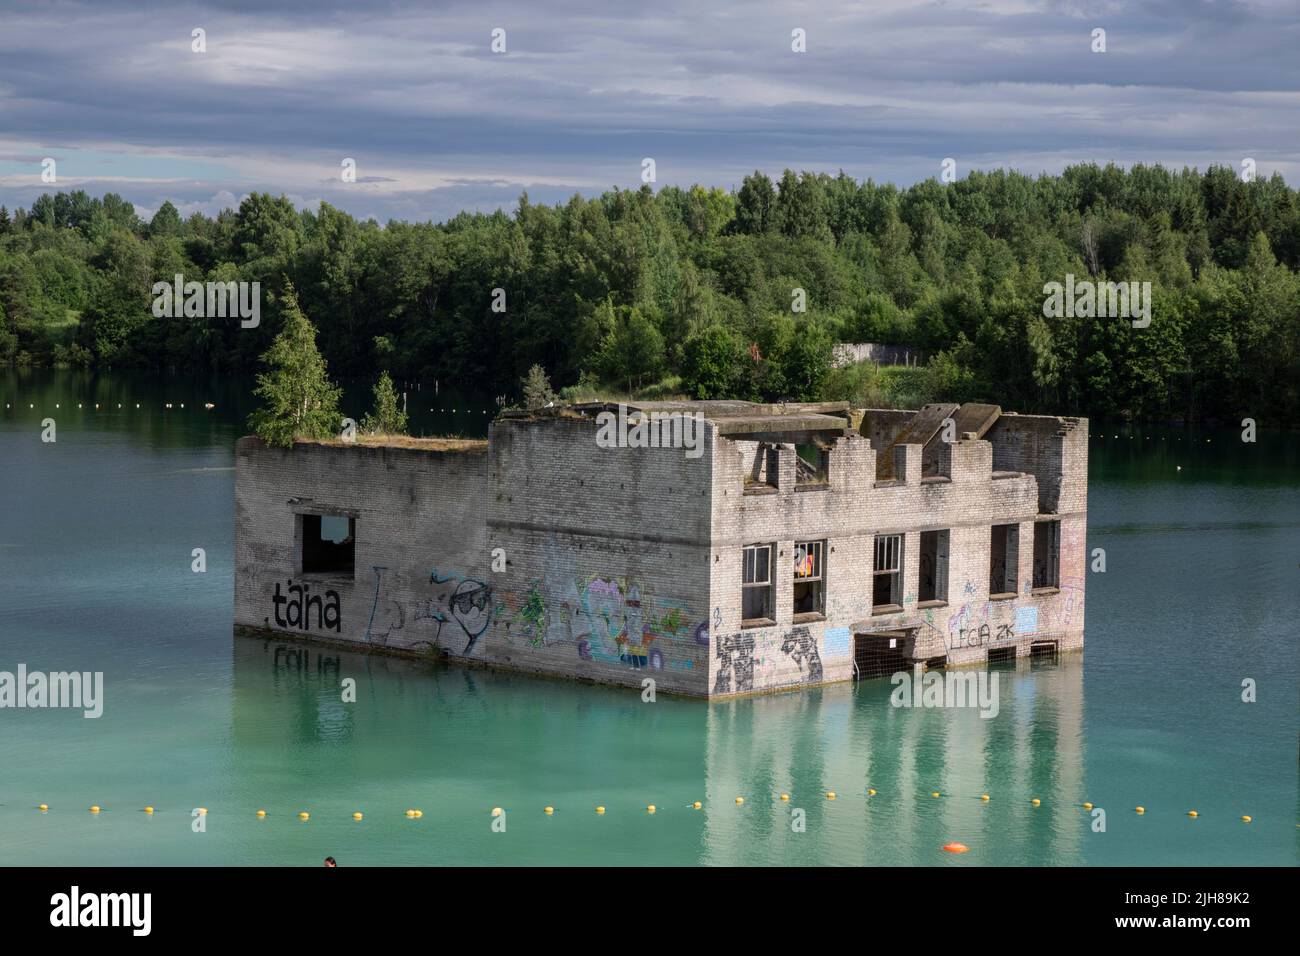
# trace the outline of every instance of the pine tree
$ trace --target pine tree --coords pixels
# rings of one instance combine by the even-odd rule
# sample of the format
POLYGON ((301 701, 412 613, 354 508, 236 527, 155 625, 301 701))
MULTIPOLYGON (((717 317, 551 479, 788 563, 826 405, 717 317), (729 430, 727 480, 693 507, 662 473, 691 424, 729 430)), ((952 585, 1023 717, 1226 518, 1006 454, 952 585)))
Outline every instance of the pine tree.
POLYGON ((373 434, 398 435, 407 434, 407 415, 398 409, 398 397, 389 373, 385 370, 381 375, 373 390, 375 402, 372 412, 363 419, 362 431, 373 434))
POLYGON ((535 363, 529 370, 522 383, 523 394, 525 407, 531 409, 543 407, 555 400, 555 395, 545 371, 541 365, 535 363))
POLYGON ((336 434, 340 424, 338 405, 340 390, 329 380, 327 365, 316 346, 316 329, 300 309, 293 287, 289 283, 282 298, 283 328, 261 359, 271 370, 258 375, 254 394, 263 399, 263 406, 250 415, 249 424, 255 434, 270 444, 290 448, 297 438, 320 439, 336 434))
POLYGON ((6 207, 0 205, 0 235, 3 235, 10 231, 10 218, 9 213, 6 207))

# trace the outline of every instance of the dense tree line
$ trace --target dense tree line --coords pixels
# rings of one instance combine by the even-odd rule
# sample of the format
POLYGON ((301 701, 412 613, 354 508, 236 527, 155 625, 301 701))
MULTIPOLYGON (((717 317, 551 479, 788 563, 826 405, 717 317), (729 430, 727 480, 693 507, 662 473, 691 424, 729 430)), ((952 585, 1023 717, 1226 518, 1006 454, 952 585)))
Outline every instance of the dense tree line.
POLYGON ((0 362, 135 365, 252 371, 283 324, 283 294, 291 283, 334 375, 451 381, 514 396, 529 368, 541 364, 554 384, 657 394, 774 399, 848 398, 860 402, 984 399, 1010 408, 1146 418, 1255 416, 1292 419, 1300 409, 1300 198, 1279 176, 1246 183, 1226 166, 1197 171, 1081 165, 1054 176, 977 172, 947 186, 931 179, 903 189, 848 177, 786 171, 777 182, 755 172, 734 192, 708 188, 614 191, 550 208, 521 197, 514 213, 462 214, 444 224, 361 221, 329 205, 299 213, 286 198, 253 193, 234 211, 182 220, 170 202, 145 223, 121 197, 70 192, 42 196, 26 211, 0 210, 0 362), (152 286, 180 274, 188 281, 259 281, 266 299, 260 326, 246 330, 235 320, 154 317, 152 286), (1117 318, 1044 316, 1044 285, 1066 277, 1152 283, 1154 300, 1149 328, 1117 318), (925 367, 895 376, 871 368, 831 369, 834 342, 914 344, 930 357, 925 367))

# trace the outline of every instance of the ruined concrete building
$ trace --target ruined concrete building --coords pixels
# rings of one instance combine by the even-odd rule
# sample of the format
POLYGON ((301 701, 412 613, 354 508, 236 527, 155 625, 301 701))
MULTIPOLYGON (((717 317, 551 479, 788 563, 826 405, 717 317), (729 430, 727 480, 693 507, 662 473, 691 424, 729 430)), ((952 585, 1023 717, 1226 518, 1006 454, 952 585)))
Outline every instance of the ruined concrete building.
POLYGON ((649 676, 659 690, 717 698, 890 673, 915 663, 956 666, 1076 649, 1083 645, 1088 440, 1086 419, 1009 414, 991 405, 930 405, 918 411, 850 410, 845 403, 766 405, 743 402, 691 402, 625 406, 618 430, 609 427, 617 409, 599 403, 500 416, 485 441, 399 439, 383 443, 300 443, 287 450, 244 438, 237 446, 235 619, 237 627, 640 688, 649 676), (674 416, 693 420, 694 434, 666 427, 647 443, 645 425, 674 416))

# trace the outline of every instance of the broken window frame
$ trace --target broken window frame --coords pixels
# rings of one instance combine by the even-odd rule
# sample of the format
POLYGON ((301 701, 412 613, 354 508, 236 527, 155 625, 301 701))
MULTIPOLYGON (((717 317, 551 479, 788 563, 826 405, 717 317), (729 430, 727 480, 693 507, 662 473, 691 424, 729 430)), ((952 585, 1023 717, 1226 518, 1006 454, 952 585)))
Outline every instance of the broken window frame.
POLYGON ((748 627, 768 625, 775 623, 775 613, 774 586, 775 582, 774 567, 775 546, 771 543, 747 545, 742 549, 742 627, 748 627), (751 592, 760 592, 764 614, 759 616, 746 616, 747 604, 751 592), (760 553, 766 553, 765 576, 762 580, 758 579, 759 562, 758 557, 760 553))
POLYGON ((825 547, 826 543, 823 539, 812 541, 798 541, 794 542, 793 581, 793 612, 796 620, 824 619, 826 606, 825 547), (799 605, 801 585, 805 587, 812 595, 812 607, 801 611, 799 605), (810 569, 808 575, 800 574, 800 549, 802 549, 810 569))
POLYGON ((902 586, 904 534, 879 534, 874 537, 873 549, 872 602, 873 613, 880 613, 880 609, 900 608, 902 604, 902 586), (882 576, 891 578, 889 585, 889 602, 876 602, 877 583, 882 576), (893 561, 882 561, 882 544, 884 548, 884 555, 887 560, 892 554, 893 561), (892 567, 882 567, 882 564, 892 564, 892 567))

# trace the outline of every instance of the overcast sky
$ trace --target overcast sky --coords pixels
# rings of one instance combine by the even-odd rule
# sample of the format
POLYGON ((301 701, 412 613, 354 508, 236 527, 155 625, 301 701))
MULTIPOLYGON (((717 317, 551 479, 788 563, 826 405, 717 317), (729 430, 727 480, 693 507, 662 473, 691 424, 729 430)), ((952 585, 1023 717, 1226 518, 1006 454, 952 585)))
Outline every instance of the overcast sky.
POLYGON ((0 4, 0 202, 14 208, 53 188, 119 192, 148 217, 168 197, 183 211, 215 212, 254 190, 282 191, 303 207, 326 200, 363 217, 441 220, 463 209, 511 208, 524 188, 536 202, 641 185, 642 158, 654 158, 658 184, 735 186, 751 170, 814 169, 907 184, 938 174, 944 157, 955 158, 958 172, 1007 166, 1035 175, 1081 161, 1206 166, 1255 158, 1261 177, 1279 170, 1293 187, 1300 179, 1300 0, 1106 2, 1034 0, 962 0, 792 3, 763 0, 538 0, 390 3, 378 0, 169 3, 55 2, 0 4), (57 185, 40 181, 44 157, 57 160, 57 185), (356 159, 357 182, 341 181, 342 159, 356 159), (492 31, 505 30, 506 53, 491 52, 492 31), (206 30, 206 53, 191 50, 194 29, 206 30), (806 53, 790 49, 795 28, 806 32, 806 53), (1105 29, 1106 53, 1092 52, 1096 28, 1105 29))

